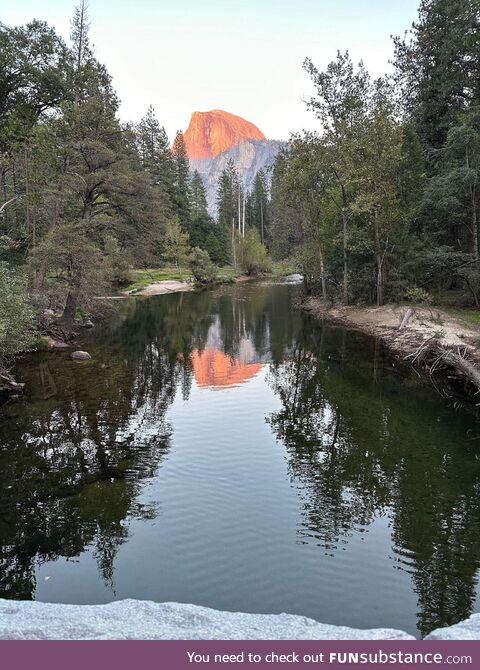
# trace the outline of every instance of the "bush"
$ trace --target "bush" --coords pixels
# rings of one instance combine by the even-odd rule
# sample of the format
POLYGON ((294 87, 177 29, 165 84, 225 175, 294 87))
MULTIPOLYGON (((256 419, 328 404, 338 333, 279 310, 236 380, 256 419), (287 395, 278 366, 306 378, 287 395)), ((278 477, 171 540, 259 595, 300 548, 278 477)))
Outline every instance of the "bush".
POLYGON ((107 235, 104 240, 104 246, 106 265, 106 275, 109 282, 115 284, 122 286, 127 285, 133 281, 133 274, 126 254, 123 252, 117 239, 111 235, 107 235))
POLYGON ((254 229, 250 229, 243 238, 239 239, 239 265, 246 274, 255 275, 264 272, 270 272, 272 269, 272 264, 265 246, 261 241, 258 232, 254 229))
POLYGON ((15 355, 31 348, 35 337, 34 312, 28 301, 26 290, 26 283, 23 277, 9 268, 6 264, 0 262, 0 366, 4 366, 11 362, 15 355))
POLYGON ((405 298, 410 301, 416 303, 424 303, 431 304, 433 301, 433 296, 427 291, 418 287, 408 289, 405 293, 405 298))
POLYGON ((190 267, 193 275, 196 281, 205 284, 213 282, 217 277, 218 269, 211 260, 208 252, 198 247, 195 247, 192 252, 190 259, 190 267))

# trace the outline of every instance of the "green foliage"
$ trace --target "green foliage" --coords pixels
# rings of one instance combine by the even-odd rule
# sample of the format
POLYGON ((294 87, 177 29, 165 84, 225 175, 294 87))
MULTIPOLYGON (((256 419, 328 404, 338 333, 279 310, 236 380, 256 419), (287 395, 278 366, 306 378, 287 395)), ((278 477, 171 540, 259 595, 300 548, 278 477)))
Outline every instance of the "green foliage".
POLYGON ((176 215, 181 223, 184 230, 188 229, 191 214, 190 207, 191 200, 189 170, 189 162, 184 141, 183 134, 179 132, 176 136, 173 144, 172 151, 174 158, 175 170, 174 193, 174 202, 176 215))
POLYGON ((18 271, 14 271, 5 264, 0 262, 0 368, 10 363, 16 354, 32 348, 35 339, 34 312, 28 300, 26 289, 26 282, 24 277, 20 275, 18 271))
POLYGON ((217 277, 218 273, 218 269, 211 260, 208 252, 196 246, 191 253, 190 262, 190 266, 192 274, 196 281, 205 284, 212 283, 217 277))
POLYGON ((163 256, 166 261, 173 263, 179 272, 182 281, 181 268, 187 266, 189 261, 189 237, 188 233, 183 232, 178 218, 173 218, 167 222, 163 247, 163 256))
POLYGON ((76 318, 77 309, 83 307, 89 308, 93 297, 102 291, 105 279, 106 265, 98 247, 88 239, 85 227, 81 221, 52 228, 32 253, 30 257, 30 266, 35 275, 40 273, 45 279, 44 291, 55 299, 61 299, 64 309, 62 319, 66 325, 70 326, 76 318))
POLYGON ((131 267, 125 253, 120 247, 118 240, 111 235, 107 235, 104 240, 104 247, 107 278, 110 283, 120 285, 130 284, 133 278, 131 267))
POLYGON ((418 287, 414 287, 406 290, 405 295, 405 299, 411 302, 418 303, 432 304, 433 298, 432 294, 422 288, 418 287))
POLYGON ((267 250, 265 246, 261 241, 258 232, 251 228, 245 235, 238 240, 238 263, 240 268, 248 275, 254 275, 271 271, 272 267, 271 260, 269 259, 267 250))

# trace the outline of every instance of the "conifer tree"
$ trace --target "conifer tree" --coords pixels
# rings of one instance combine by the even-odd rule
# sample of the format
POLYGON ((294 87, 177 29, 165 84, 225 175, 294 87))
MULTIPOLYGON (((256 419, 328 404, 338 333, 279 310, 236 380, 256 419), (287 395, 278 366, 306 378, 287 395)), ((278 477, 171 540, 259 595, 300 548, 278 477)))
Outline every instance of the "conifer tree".
POLYGON ((179 219, 183 229, 188 230, 190 218, 190 185, 189 174, 190 168, 183 135, 181 132, 177 132, 172 149, 175 165, 175 198, 174 200, 175 212, 179 219))

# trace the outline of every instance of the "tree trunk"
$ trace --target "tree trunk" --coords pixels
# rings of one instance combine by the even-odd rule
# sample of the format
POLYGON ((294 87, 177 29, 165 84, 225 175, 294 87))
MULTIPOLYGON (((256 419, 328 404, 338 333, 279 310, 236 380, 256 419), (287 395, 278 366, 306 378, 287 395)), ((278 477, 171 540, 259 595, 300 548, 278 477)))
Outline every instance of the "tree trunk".
POLYGON ((475 259, 479 259, 478 235, 477 214, 477 210, 478 206, 476 194, 476 188, 474 185, 472 188, 472 245, 472 252, 475 259))
POLYGON ((242 225, 242 235, 244 238, 245 234, 246 212, 246 191, 244 192, 243 201, 243 206, 242 225))
POLYGON ((328 298, 327 290, 327 286, 325 272, 324 258, 321 246, 319 244, 319 257, 321 274, 322 296, 323 300, 326 302, 328 298))
POLYGON ((73 289, 69 289, 65 305, 64 310, 60 319, 61 323, 69 327, 73 325, 75 318, 78 298, 78 294, 77 290, 73 289))
POLYGON ((343 207, 342 210, 343 236, 343 302, 348 305, 348 226, 347 213, 343 207))
POLYGON ((235 243, 235 230, 234 219, 232 216, 232 246, 233 264, 235 271, 237 268, 236 250, 235 243))
POLYGON ((261 237, 262 245, 264 242, 264 225, 263 206, 263 196, 260 202, 261 225, 261 237))
POLYGON ((383 258, 381 253, 377 252, 377 275, 376 286, 377 302, 377 306, 382 306, 384 303, 384 286, 383 263, 383 258))
POLYGON ((380 233, 378 225, 378 215, 375 211, 375 233, 376 255, 377 270, 376 285, 377 306, 382 306, 384 303, 384 256, 381 251, 380 237, 380 233))

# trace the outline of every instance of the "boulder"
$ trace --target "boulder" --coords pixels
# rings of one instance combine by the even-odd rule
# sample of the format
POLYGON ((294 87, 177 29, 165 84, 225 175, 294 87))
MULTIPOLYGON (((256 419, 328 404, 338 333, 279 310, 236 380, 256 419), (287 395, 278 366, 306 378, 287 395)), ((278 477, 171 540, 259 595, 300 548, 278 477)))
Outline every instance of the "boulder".
POLYGON ((102 639, 227 640, 409 640, 415 639, 403 631, 385 628, 363 630, 324 624, 302 616, 287 614, 255 614, 220 611, 200 606, 180 603, 158 603, 131 599, 98 605, 71 605, 26 601, 0 600, 0 639, 21 639, 25 640, 44 639, 102 639))
POLYGON ((472 615, 467 619, 451 626, 436 629, 426 636, 425 640, 480 640, 480 614, 478 613, 472 615))
POLYGON ((88 352, 78 350, 80 351, 75 351, 71 353, 71 358, 76 361, 82 361, 91 360, 91 356, 88 352))

